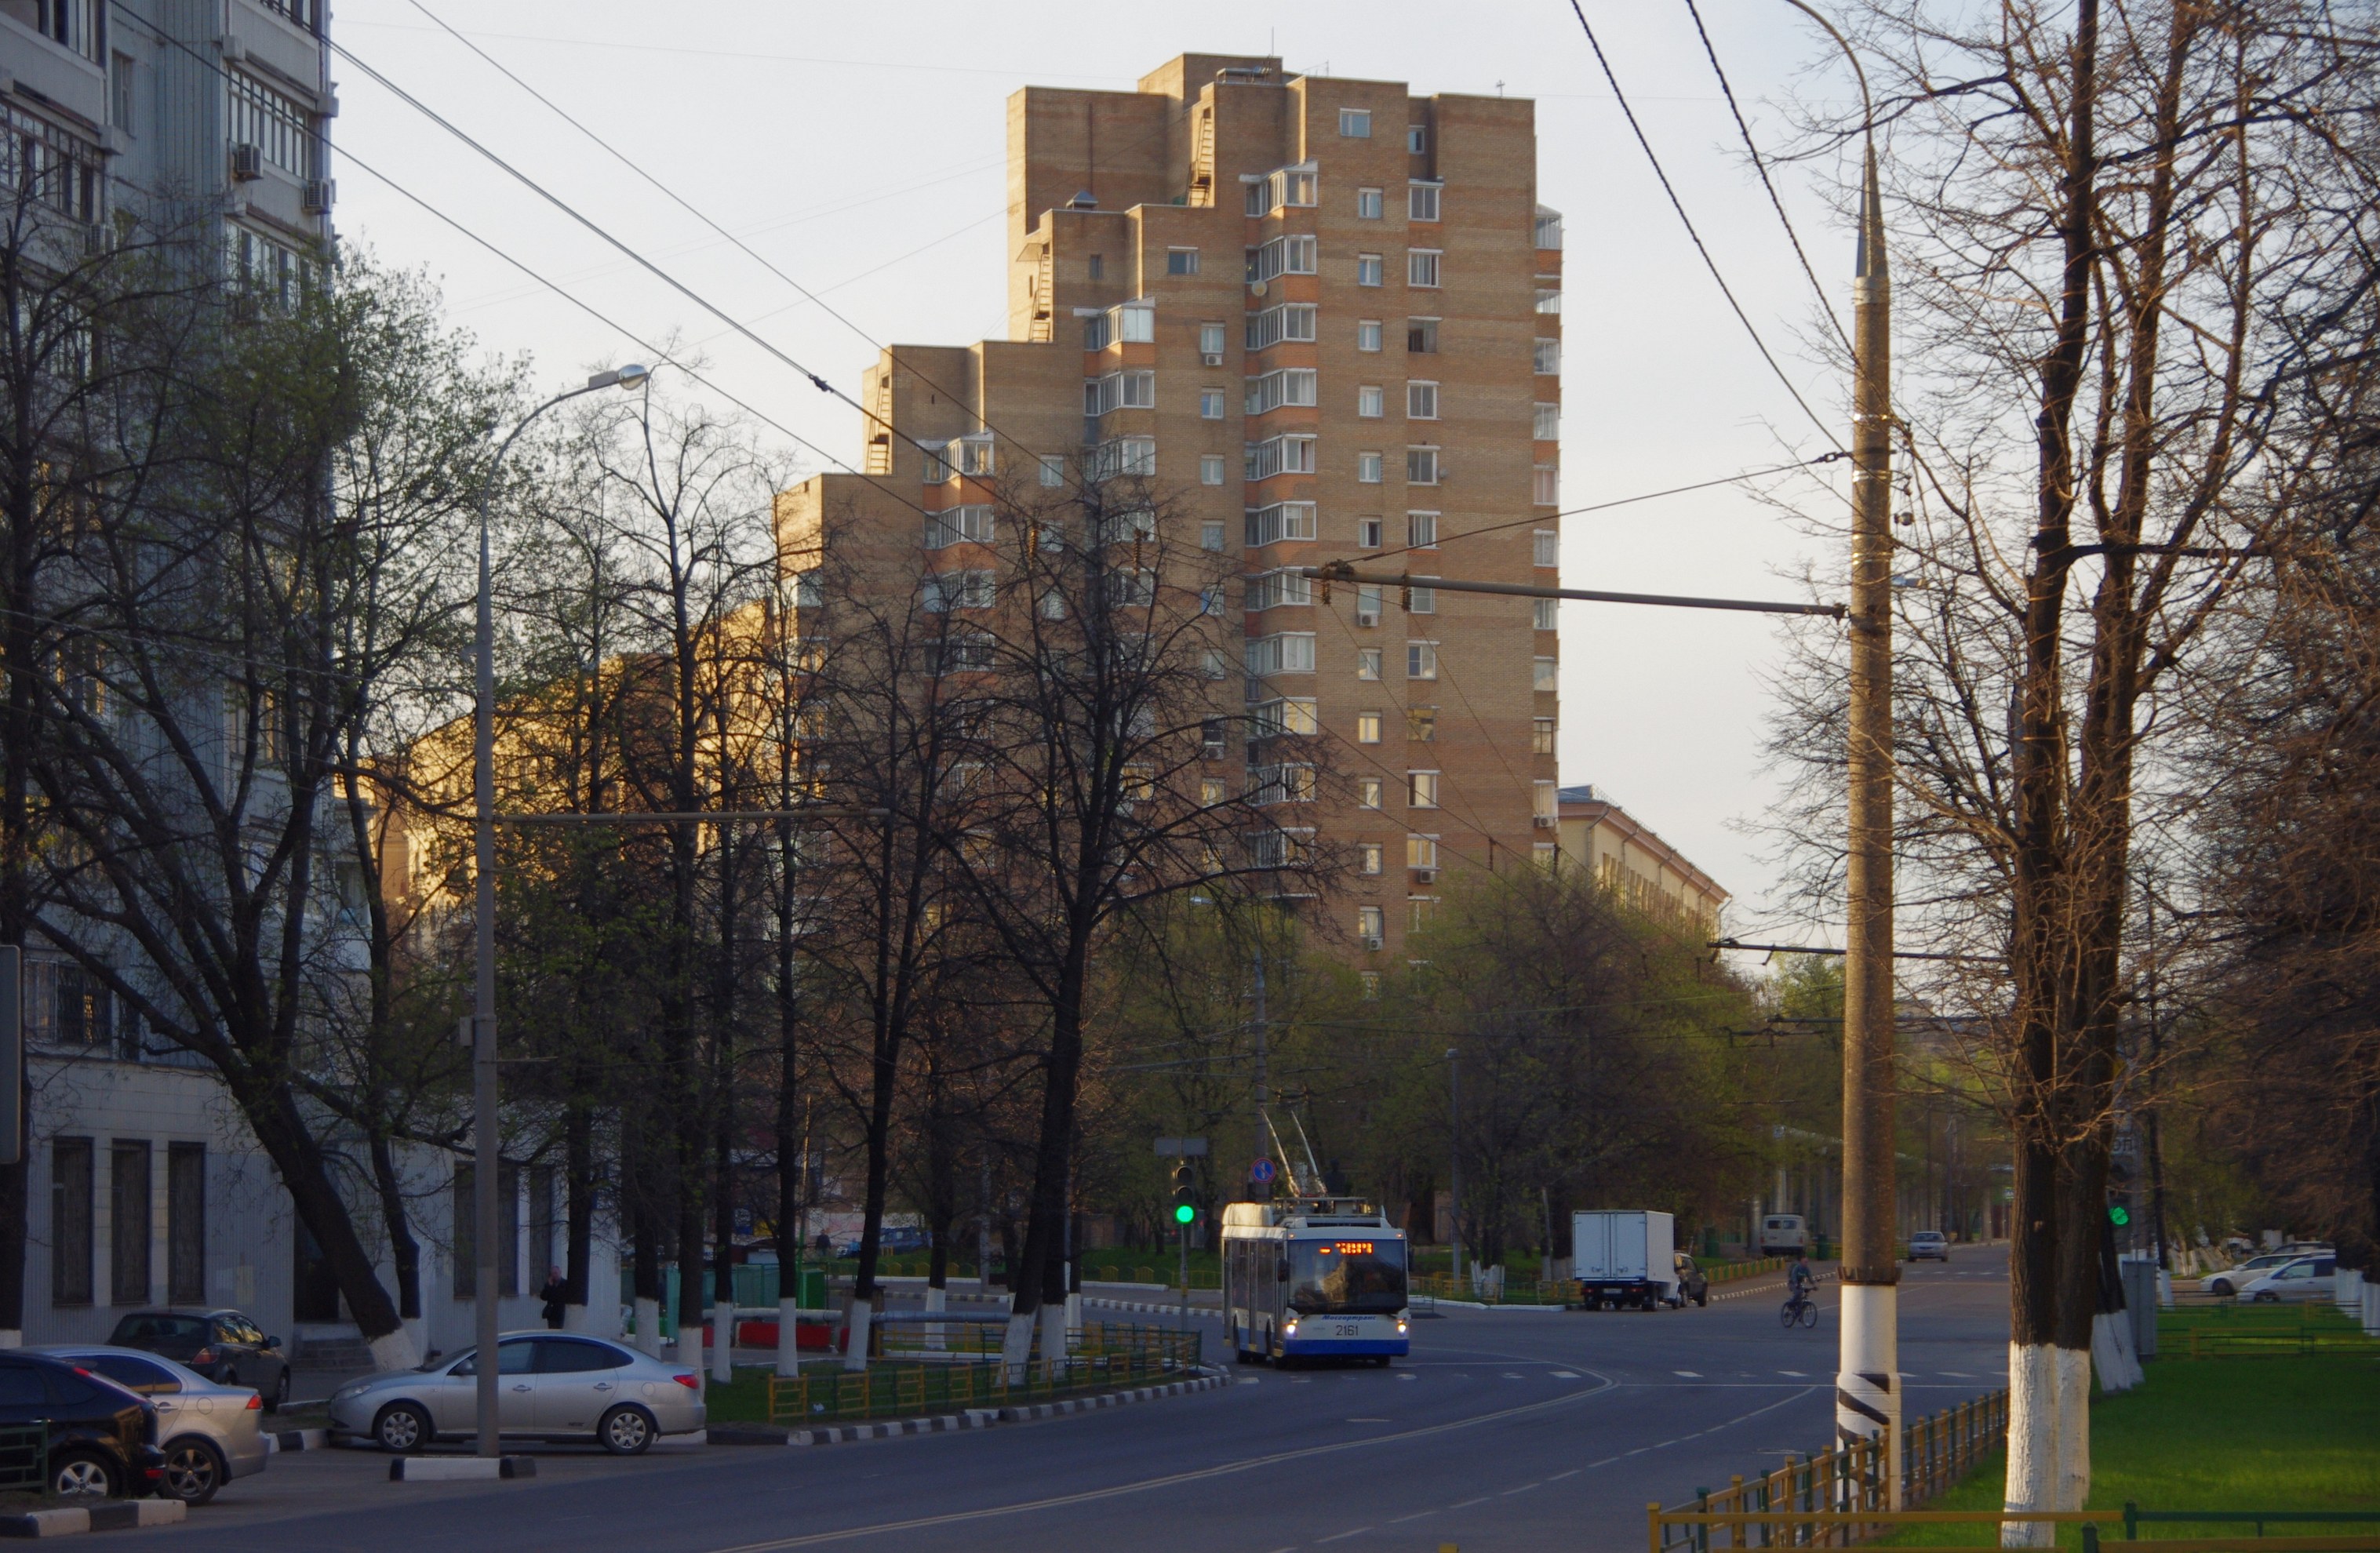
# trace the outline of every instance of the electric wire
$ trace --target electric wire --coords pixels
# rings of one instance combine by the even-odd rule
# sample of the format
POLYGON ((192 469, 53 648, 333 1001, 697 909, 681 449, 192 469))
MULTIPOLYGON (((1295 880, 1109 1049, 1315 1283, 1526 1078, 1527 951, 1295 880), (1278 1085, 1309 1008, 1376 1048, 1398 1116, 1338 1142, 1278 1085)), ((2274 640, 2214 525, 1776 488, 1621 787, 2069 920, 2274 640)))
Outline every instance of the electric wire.
POLYGON ((1829 443, 1841 445, 1826 421, 1817 415, 1779 364, 1727 282, 1678 195, 1625 95, 1584 11, 1581 0, 1570 0, 1572 9, 1579 21, 1599 66, 1638 143, 1702 261, 1765 362, 1793 400, 1829 443))

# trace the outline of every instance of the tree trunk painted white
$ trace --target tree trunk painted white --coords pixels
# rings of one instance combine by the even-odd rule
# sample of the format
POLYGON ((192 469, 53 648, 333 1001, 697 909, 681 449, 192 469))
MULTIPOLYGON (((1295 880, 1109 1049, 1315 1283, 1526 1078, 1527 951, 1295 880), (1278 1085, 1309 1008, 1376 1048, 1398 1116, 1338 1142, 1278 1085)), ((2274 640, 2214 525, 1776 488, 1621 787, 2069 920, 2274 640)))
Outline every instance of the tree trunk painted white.
POLYGON ((873 1312, 871 1301, 854 1297, 847 1302, 843 1366, 846 1372, 865 1371, 868 1363, 869 1337, 873 1312))
MULTIPOLYGON (((1070 1352, 1067 1337, 1067 1302, 1062 1301, 1056 1304, 1045 1304, 1038 1312, 1041 1357, 1054 1365, 1062 1365, 1070 1352)), ((1052 1369, 1053 1376, 1062 1374, 1062 1370, 1052 1369)))
POLYGON ((1901 1509, 1901 1410, 1897 1352, 1897 1286, 1888 1284, 1845 1284, 1841 1290, 1836 1419, 1839 1439, 1883 1438, 1886 1443, 1888 1508, 1901 1509))
POLYGON ((633 1302, 635 1334, 635 1346, 649 1357, 659 1358, 662 1353, 659 1303, 656 1299, 638 1296, 633 1302))
POLYGON ((1002 1361, 1007 1383, 1013 1386, 1021 1384, 1026 1379, 1035 1323, 1032 1313, 1015 1313, 1013 1309, 1004 1328, 1002 1347, 1002 1361))
MULTIPOLYGON (((2054 1350, 2048 1344, 2021 1344, 2011 1341, 2009 1357, 2010 1405, 2003 1509, 2016 1512, 2055 1510, 2058 1450, 2058 1402, 2054 1350)), ((2051 1547, 2054 1542, 2054 1526, 2037 1523, 2003 1523, 1999 1546, 2009 1548, 2051 1547)))
POLYGON ((2334 1297, 2336 1305, 2342 1310, 2360 1309, 2361 1298, 2362 1273, 2359 1269, 2341 1268, 2337 1271, 2334 1285, 2334 1297))
MULTIPOLYGON (((946 1310, 947 1292, 945 1288, 929 1285, 924 1290, 924 1310, 929 1314, 938 1314, 946 1310)), ((930 1322, 924 1327, 924 1345, 927 1350, 938 1352, 944 1349, 946 1327, 941 1322, 930 1322)))
POLYGON ((1077 1291, 1067 1295, 1064 1307, 1067 1350, 1071 1352, 1080 1346, 1080 1340, 1084 1326, 1083 1295, 1077 1291))
POLYGON ((0 1350, 15 1349, 22 1346, 22 1329, 0 1329, 0 1350))
POLYGON ((693 1372, 699 1380, 703 1370, 703 1332, 698 1314, 691 1310, 681 1311, 677 1344, 677 1362, 679 1365, 693 1372))
POLYGON ((778 1301, 778 1338, 775 1353, 775 1373, 782 1377, 792 1377, 799 1374, 797 1316, 798 1302, 795 1298, 784 1297, 778 1301))
POLYGON ((2090 1357, 2086 1351, 2059 1348, 2055 1351, 2058 1408, 2058 1501, 2054 1508, 2062 1511, 2081 1510, 2087 1500, 2090 1479, 2090 1357))
POLYGON ((2173 1273, 2161 1268, 2157 1275, 2157 1296, 2160 1308, 2174 1309, 2175 1302, 2173 1273))
POLYGON ((2090 1356, 2102 1389, 2112 1394, 2130 1389, 2133 1383, 2129 1366, 2125 1362, 2118 1325, 2120 1316, 2103 1312, 2093 1317, 2090 1356))
POLYGON ((2380 1336, 2380 1282, 2368 1282, 2362 1290, 2362 1325, 2366 1335, 2380 1336))
POLYGON ((410 1370, 422 1363, 422 1353, 412 1334, 403 1324, 395 1329, 370 1340, 368 1345, 376 1369, 382 1371, 410 1370))
POLYGON ((732 1301, 714 1304, 712 1331, 719 1335, 712 1346, 712 1378, 722 1386, 733 1381, 733 1352, 735 1331, 735 1309, 732 1301))

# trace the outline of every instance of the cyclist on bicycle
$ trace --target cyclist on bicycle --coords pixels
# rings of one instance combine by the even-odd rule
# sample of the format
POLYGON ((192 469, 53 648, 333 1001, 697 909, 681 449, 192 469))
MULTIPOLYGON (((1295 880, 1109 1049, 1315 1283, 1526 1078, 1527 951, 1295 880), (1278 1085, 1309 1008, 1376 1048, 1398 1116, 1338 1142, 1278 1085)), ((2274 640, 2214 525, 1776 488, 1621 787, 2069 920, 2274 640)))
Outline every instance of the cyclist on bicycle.
POLYGON ((1806 1299, 1815 1282, 1815 1276, 1809 1267, 1803 1255, 1798 1253, 1788 1273, 1789 1295, 1795 1303, 1806 1299))

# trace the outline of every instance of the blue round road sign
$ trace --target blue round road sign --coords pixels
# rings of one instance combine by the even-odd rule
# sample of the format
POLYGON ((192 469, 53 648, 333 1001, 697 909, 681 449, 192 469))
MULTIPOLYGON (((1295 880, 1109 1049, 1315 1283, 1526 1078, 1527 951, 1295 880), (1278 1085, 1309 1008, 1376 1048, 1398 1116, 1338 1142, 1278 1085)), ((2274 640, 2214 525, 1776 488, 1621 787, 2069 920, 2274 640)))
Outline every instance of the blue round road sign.
POLYGON ((1258 1184, 1269 1183, 1275 1177, 1275 1167, 1269 1159, 1260 1159, 1254 1163, 1250 1171, 1250 1179, 1258 1184))

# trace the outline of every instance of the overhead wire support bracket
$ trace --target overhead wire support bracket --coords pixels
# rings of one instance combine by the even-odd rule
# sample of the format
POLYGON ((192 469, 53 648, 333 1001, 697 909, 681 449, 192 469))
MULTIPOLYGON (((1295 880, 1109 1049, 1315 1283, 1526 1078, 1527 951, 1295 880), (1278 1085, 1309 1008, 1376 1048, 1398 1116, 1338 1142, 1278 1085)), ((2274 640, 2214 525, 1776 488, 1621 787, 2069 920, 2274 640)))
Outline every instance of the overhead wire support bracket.
POLYGON ((1575 600, 1584 601, 1757 613, 1845 619, 1849 612, 1843 604, 1752 601, 1608 591, 1410 576, 1357 573, 1346 561, 1294 569, 1298 574, 1326 584, 1349 583, 1403 588, 1421 587, 1443 591, 1468 592, 1539 599, 1575 600))

